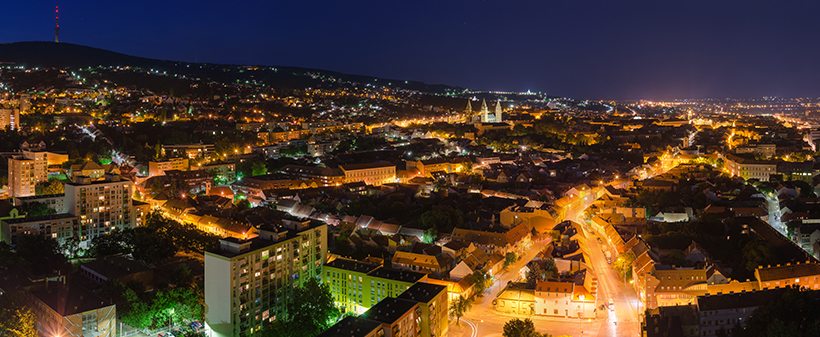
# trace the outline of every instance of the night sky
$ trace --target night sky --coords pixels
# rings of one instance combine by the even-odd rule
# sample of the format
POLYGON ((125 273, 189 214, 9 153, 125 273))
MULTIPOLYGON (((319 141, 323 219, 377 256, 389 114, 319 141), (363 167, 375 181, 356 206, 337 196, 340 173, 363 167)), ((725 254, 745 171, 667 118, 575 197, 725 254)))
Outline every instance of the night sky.
POLYGON ((61 40, 143 57, 200 62, 297 66, 398 79, 406 79, 463 86, 475 90, 539 91, 561 96, 596 99, 647 99, 780 96, 785 97, 820 96, 820 18, 820 1, 658 1, 609 0, 519 1, 436 0, 432 1, 208 1, 171 0, 113 1, 31 1, 8 2, 0 13, 0 42, 33 41, 53 41, 54 5, 60 5, 61 40))

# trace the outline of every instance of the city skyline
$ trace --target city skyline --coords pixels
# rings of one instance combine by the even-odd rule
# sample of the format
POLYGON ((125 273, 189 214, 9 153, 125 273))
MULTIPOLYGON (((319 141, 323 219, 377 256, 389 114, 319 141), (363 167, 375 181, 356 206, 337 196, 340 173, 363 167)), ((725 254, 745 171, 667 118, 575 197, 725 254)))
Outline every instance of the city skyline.
MULTIPOLYGON (((818 49, 802 39, 803 33, 819 27, 808 16, 818 4, 772 4, 740 2, 697 4, 634 2, 624 6, 593 1, 580 4, 536 4, 485 2, 390 4, 379 3, 347 4, 286 3, 282 4, 252 3, 233 8, 214 2, 183 2, 171 6, 151 1, 138 6, 106 3, 62 4, 60 11, 60 41, 101 48, 136 56, 192 62, 297 66, 379 77, 467 87, 474 90, 531 91, 582 99, 645 99, 654 100, 715 97, 811 97, 819 85, 812 75, 818 70, 810 58, 818 49)), ((54 12, 57 1, 20 4, 17 10, 0 14, 0 42, 54 41, 54 12)))

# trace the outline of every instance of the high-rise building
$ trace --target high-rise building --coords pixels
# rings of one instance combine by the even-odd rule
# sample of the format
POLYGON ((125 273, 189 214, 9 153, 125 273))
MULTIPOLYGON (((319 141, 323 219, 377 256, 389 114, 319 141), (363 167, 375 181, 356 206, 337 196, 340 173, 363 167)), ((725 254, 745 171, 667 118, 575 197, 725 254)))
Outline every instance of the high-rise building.
POLYGON ((25 113, 29 111, 31 105, 30 102, 31 97, 30 94, 21 94, 20 97, 20 104, 19 111, 25 113))
POLYGON ((8 160, 9 197, 26 197, 35 195, 35 184, 40 182, 47 181, 47 172, 48 165, 47 152, 43 151, 24 151, 20 154, 11 156, 8 160))
POLYGON ((282 225, 260 227, 258 231, 259 236, 249 239, 227 238, 220 240, 220 248, 204 252, 205 276, 205 311, 206 323, 215 336, 250 336, 261 329, 264 321, 274 321, 284 316, 289 299, 288 295, 293 288, 300 286, 310 278, 322 276, 322 266, 327 254, 327 224, 309 221, 301 222, 284 220, 282 225))
POLYGON ((13 130, 19 129, 19 114, 20 110, 11 108, 0 108, 0 129, 4 129, 8 127, 13 130))
POLYGON ((104 175, 104 180, 94 180, 90 177, 82 176, 76 177, 74 182, 65 184, 65 206, 68 212, 78 217, 79 219, 81 245, 86 246, 88 241, 99 235, 110 233, 113 228, 127 229, 133 227, 136 222, 136 215, 134 211, 132 202, 133 184, 130 180, 123 180, 120 175, 108 173, 104 175))

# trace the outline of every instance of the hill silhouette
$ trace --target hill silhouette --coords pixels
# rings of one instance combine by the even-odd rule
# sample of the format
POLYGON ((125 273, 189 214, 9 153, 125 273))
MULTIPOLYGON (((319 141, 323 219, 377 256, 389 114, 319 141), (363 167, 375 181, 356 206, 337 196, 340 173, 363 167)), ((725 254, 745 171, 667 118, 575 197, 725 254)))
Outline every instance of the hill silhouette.
MULTIPOLYGON (((248 80, 241 73, 250 65, 237 65, 202 63, 194 63, 178 61, 152 59, 128 55, 107 50, 68 43, 42 42, 17 42, 0 44, 0 63, 20 65, 30 68, 80 68, 101 66, 106 67, 122 67, 126 66, 170 72, 219 81, 248 80), (232 76, 225 76, 232 72, 232 76)), ((389 84, 393 87, 432 93, 439 93, 460 91, 464 88, 439 84, 428 84, 421 82, 379 78, 370 76, 345 74, 333 71, 306 68, 273 66, 264 65, 257 67, 274 68, 276 71, 253 77, 272 87, 298 89, 323 83, 322 78, 314 75, 330 76, 343 81, 380 86, 389 84)))

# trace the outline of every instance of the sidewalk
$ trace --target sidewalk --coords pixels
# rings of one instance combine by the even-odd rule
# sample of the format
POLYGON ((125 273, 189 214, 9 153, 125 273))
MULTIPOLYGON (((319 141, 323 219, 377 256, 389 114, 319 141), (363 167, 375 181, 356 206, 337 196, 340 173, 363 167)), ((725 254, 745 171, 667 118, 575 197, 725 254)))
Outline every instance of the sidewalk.
POLYGON ((472 328, 463 321, 460 322, 460 325, 455 325, 455 322, 451 320, 448 330, 448 337, 470 337, 472 333, 472 328))

